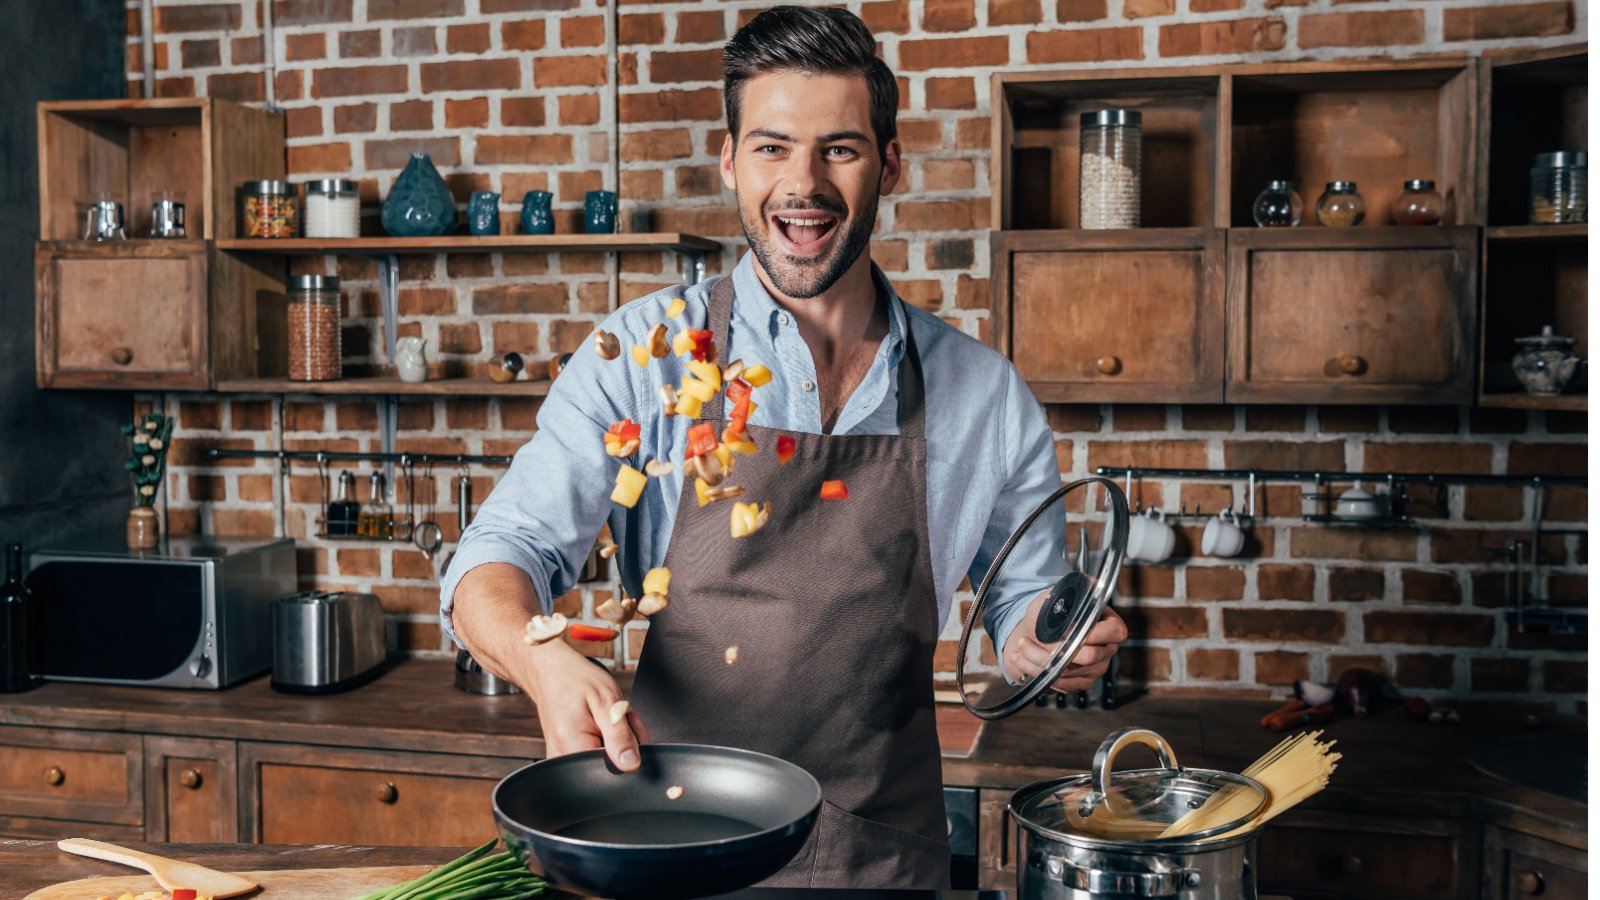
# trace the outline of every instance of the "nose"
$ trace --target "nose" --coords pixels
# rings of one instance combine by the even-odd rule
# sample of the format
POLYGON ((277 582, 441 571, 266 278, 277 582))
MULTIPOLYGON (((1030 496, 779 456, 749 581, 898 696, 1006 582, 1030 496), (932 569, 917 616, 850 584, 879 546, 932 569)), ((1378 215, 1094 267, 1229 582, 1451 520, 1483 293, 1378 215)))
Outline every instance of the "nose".
POLYGON ((780 184, 787 196, 799 198, 811 198, 824 193, 822 187, 825 177, 821 159, 810 153, 795 153, 790 156, 786 164, 780 184))

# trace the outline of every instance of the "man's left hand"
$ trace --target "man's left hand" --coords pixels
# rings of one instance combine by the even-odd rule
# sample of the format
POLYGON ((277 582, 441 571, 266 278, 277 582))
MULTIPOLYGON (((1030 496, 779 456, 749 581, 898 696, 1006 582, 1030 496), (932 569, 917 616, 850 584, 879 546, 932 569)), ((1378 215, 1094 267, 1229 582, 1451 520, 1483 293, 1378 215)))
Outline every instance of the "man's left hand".
MULTIPOLYGON (((1129 635, 1126 625, 1113 609, 1108 607, 1100 621, 1093 626, 1083 646, 1050 688, 1063 694, 1089 690, 1106 671, 1119 646, 1129 635)), ((1033 599, 1027 612, 1008 638, 1003 658, 1006 673, 1020 683, 1031 680, 1044 670, 1060 644, 1043 644, 1034 637, 1037 618, 1049 594, 1048 588, 1033 599)))

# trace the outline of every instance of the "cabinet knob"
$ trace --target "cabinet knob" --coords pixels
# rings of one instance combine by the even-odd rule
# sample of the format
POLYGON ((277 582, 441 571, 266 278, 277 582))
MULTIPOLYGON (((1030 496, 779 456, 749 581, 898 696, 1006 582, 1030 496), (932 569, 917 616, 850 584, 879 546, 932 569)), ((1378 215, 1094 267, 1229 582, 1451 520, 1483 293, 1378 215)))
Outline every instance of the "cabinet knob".
POLYGON ((1340 858, 1340 868, 1343 873, 1349 875, 1360 875, 1364 870, 1364 864, 1362 860, 1359 856, 1352 854, 1347 854, 1340 858))
POLYGON ((1358 375, 1366 370, 1366 362, 1362 357, 1352 354, 1348 354, 1338 357, 1337 366, 1340 372, 1347 375, 1358 375))
POLYGON ((55 786, 62 784, 64 780, 64 773, 62 769, 55 766, 47 767, 43 772, 43 778, 46 783, 50 785, 55 786))
POLYGON ((179 778, 179 782, 183 787, 191 789, 196 789, 200 787, 203 782, 203 778, 202 774, 198 769, 188 768, 181 772, 179 778))
POLYGON ((1535 870, 1525 870, 1515 875, 1515 887, 1520 894, 1532 896, 1541 895, 1544 891, 1545 885, 1542 873, 1535 870))
POLYGON ((1114 356, 1105 356, 1097 359, 1095 365, 1097 370, 1101 373, 1107 375, 1114 375, 1120 372, 1122 365, 1120 359, 1114 356))
POLYGON ((396 802, 398 798, 398 792, 396 786, 392 783, 384 783, 377 786, 374 793, 375 798, 380 802, 386 804, 392 804, 396 802))
POLYGON ((118 347, 111 350, 110 357, 114 363, 120 366, 125 366, 130 364, 133 358, 133 354, 130 348, 126 347, 118 347))

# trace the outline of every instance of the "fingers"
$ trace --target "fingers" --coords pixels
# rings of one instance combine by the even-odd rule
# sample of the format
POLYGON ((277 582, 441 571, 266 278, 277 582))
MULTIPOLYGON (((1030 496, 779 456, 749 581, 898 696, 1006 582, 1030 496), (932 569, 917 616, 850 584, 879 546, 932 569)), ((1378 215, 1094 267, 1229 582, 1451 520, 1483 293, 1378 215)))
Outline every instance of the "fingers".
POLYGON ((636 770, 640 763, 637 739, 632 729, 629 715, 623 715, 612 721, 611 707, 621 698, 592 693, 589 704, 590 710, 598 727, 607 755, 618 769, 627 772, 636 770))
POLYGON ((637 711, 630 709, 626 719, 639 743, 648 743, 652 740, 648 731, 637 711))
POLYGON ((1124 620, 1111 608, 1107 606, 1101 619, 1092 627, 1086 640, 1086 644, 1119 644, 1127 640, 1129 633, 1124 620))

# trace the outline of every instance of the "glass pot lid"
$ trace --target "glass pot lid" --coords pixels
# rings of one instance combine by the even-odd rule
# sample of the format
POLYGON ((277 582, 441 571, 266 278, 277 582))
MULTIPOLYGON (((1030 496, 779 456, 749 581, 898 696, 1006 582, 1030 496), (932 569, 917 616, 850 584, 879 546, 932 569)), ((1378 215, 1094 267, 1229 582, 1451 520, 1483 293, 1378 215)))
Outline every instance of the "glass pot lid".
POLYGON ((1013 815, 1028 828, 1098 843, 1117 843, 1159 841, 1190 842, 1222 835, 1248 823, 1267 806, 1267 791, 1249 777, 1215 770, 1181 768, 1170 746, 1157 732, 1130 726, 1109 734, 1096 753, 1091 773, 1039 783, 1019 790, 1010 803, 1013 815), (1112 766, 1119 752, 1135 743, 1154 750, 1158 768, 1112 772, 1112 766), (1198 814, 1169 837, 1165 832, 1213 800, 1215 807, 1206 809, 1204 827, 1196 829, 1198 814))
POLYGON ((1126 496, 1113 480, 1093 475, 1064 485, 1038 505, 1007 540, 985 574, 963 626, 957 657, 957 687, 968 710, 983 719, 998 719, 1019 711, 1047 691, 1081 647, 1110 602, 1128 543, 1128 510, 1126 496), (1029 603, 1040 587, 1029 588, 1025 596, 995 597, 997 577, 1020 547, 1019 564, 1028 559, 1029 571, 1012 573, 1040 586, 1055 582, 1038 616, 1034 635, 1043 645, 1056 647, 1048 666, 1035 677, 1012 683, 998 671, 967 673, 968 648, 975 622, 981 622, 1003 602, 1029 603), (1042 571, 1037 561, 1047 559, 1042 571))

